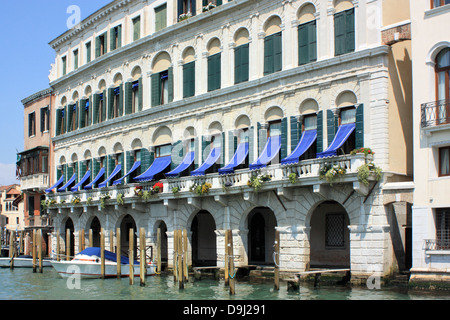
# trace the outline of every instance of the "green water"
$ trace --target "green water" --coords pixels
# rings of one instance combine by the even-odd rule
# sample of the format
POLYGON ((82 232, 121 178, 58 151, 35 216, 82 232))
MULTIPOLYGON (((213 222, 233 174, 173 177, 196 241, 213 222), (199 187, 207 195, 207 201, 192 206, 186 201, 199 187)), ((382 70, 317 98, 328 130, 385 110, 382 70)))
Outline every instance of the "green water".
POLYGON ((302 285, 299 292, 288 292, 284 282, 279 291, 273 290, 273 283, 269 282, 261 283, 253 283, 240 281, 236 282, 236 292, 235 296, 230 296, 228 287, 224 286, 223 280, 203 279, 199 281, 190 280, 183 290, 179 289, 172 276, 155 276, 146 278, 146 285, 142 287, 139 283, 139 278, 135 278, 135 285, 129 285, 129 279, 91 279, 81 280, 79 287, 71 289, 67 279, 60 278, 58 274, 51 268, 45 268, 43 273, 33 273, 31 269, 22 269, 16 268, 15 270, 5 269, 0 269, 0 300, 154 300, 426 300, 450 300, 450 292, 414 290, 390 288, 373 289, 323 285, 317 288, 307 285, 302 285))

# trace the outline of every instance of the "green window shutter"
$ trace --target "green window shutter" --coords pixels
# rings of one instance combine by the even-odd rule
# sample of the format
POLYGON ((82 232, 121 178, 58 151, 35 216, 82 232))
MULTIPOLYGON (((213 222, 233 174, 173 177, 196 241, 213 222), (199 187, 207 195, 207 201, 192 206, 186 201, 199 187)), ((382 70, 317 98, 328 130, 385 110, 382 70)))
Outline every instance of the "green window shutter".
POLYGON ((57 109, 56 112, 56 122, 55 135, 57 136, 61 134, 61 129, 62 115, 62 111, 61 109, 57 109))
POLYGON ((120 84, 119 87, 119 100, 118 111, 118 115, 121 116, 123 115, 124 101, 124 88, 123 84, 120 84))
POLYGON ((301 65, 305 64, 309 62, 309 50, 308 43, 309 45, 308 34, 309 34, 308 29, 308 24, 303 24, 298 26, 298 33, 299 53, 298 51, 299 59, 298 64, 301 65))
POLYGON ((291 152, 295 149, 299 141, 300 136, 300 132, 299 123, 296 116, 290 116, 290 124, 291 144, 291 152))
POLYGON ((171 161, 172 159, 170 166, 171 170, 175 169, 182 161, 183 159, 183 152, 182 141, 181 140, 174 142, 172 146, 171 157, 171 161))
POLYGON ((96 36, 95 52, 95 56, 96 58, 100 57, 101 53, 101 41, 99 35, 97 38, 96 36))
POLYGON ((254 151, 254 128, 252 125, 249 129, 248 137, 249 145, 248 159, 249 163, 253 163, 254 159, 255 159, 253 149, 254 151))
POLYGON ((67 115, 67 132, 71 132, 72 128, 73 111, 73 105, 69 105, 68 107, 68 111, 69 111, 67 115))
POLYGON ((242 45, 235 48, 235 83, 240 83, 246 81, 248 81, 249 73, 249 43, 242 45))
POLYGON ((107 52, 107 33, 106 31, 103 35, 103 43, 104 53, 102 54, 106 54, 107 52))
POLYGON ((86 123, 86 126, 88 126, 92 124, 92 116, 94 108, 93 107, 93 98, 91 95, 88 100, 89 100, 89 107, 87 111, 88 113, 88 123, 86 123))
POLYGON ((203 136, 202 137, 202 144, 201 148, 202 156, 202 162, 205 161, 211 150, 210 148, 211 144, 211 141, 203 136))
POLYGON ((132 93, 133 95, 132 87, 132 83, 130 82, 126 82, 125 85, 125 114, 131 114, 132 112, 132 93))
POLYGON ((107 167, 107 176, 109 176, 113 171, 115 167, 115 160, 113 155, 108 155, 107 158, 108 158, 107 167))
POLYGON ((221 85, 221 53, 217 53, 208 57, 208 91, 217 90, 215 89, 220 89, 221 85))
POLYGON ((345 53, 346 41, 346 16, 345 12, 342 12, 335 14, 334 19, 335 44, 335 55, 337 56, 345 53))
POLYGON ((281 146, 280 153, 281 159, 279 160, 283 159, 288 156, 287 150, 288 124, 288 118, 286 117, 282 119, 281 124, 281 146))
POLYGON ((121 48, 122 46, 122 25, 120 25, 116 28, 118 28, 118 48, 121 48))
POLYGON ((140 17, 135 17, 137 18, 133 19, 133 41, 135 41, 139 39, 140 37, 140 17))
POLYGON ((199 147, 199 142, 197 137, 195 138, 194 139, 194 150, 195 154, 194 167, 196 170, 199 166, 199 159, 198 155, 200 154, 199 147))
POLYGON ((91 42, 88 42, 86 45, 86 61, 88 64, 91 60, 91 42))
POLYGON ((143 107, 143 78, 141 77, 138 81, 139 85, 138 86, 138 111, 142 111, 143 107))
POLYGON ((80 101, 79 116, 79 126, 80 128, 84 128, 86 126, 85 121, 85 115, 86 111, 85 109, 86 101, 85 99, 81 99, 80 101))
MULTIPOLYGON (((134 163, 134 157, 131 152, 132 151, 126 151, 125 156, 125 163, 124 172, 128 172, 131 168, 134 163)), ((124 182, 127 183, 132 183, 130 176, 129 176, 125 178, 124 182)))
POLYGON ((336 124, 338 120, 338 119, 331 110, 327 110, 327 140, 328 146, 330 145, 334 138, 336 133, 336 124))
POLYGON ((183 65, 183 98, 190 97, 195 95, 195 62, 193 61, 194 62, 187 63, 183 65))
POLYGON ((270 74, 274 72, 274 57, 273 53, 274 51, 273 47, 274 45, 274 41, 272 36, 268 36, 264 38, 264 75, 270 74))
POLYGON ((75 117, 76 117, 75 120, 75 129, 78 129, 80 127, 79 116, 80 112, 81 112, 80 108, 80 104, 78 100, 75 105, 76 110, 75 117))
POLYGON ((281 71, 282 69, 282 33, 280 32, 273 35, 274 37, 274 72, 281 71))
POLYGON ((355 50, 355 21, 354 8, 353 8, 346 11, 345 12, 345 24, 346 22, 345 29, 345 52, 347 53, 356 51, 355 50))
POLYGON ((112 51, 116 49, 116 40, 115 42, 116 37, 115 28, 111 28, 110 31, 110 51, 112 51))
POLYGON ((98 120, 99 114, 99 104, 100 100, 99 98, 99 94, 94 94, 93 99, 93 106, 92 110, 93 124, 95 124, 99 122, 98 120))
POLYGON ((155 8, 155 32, 161 30, 167 26, 167 5, 165 4, 155 8))
POLYGON ((310 21, 308 28, 308 38, 309 44, 308 42, 309 50, 309 62, 317 61, 317 29, 316 22, 315 20, 311 22, 310 21))
POLYGON ((174 86, 173 71, 173 67, 169 67, 168 70, 168 102, 172 102, 173 101, 174 91, 174 86))
POLYGON ((156 73, 151 75, 151 93, 152 107, 157 106, 161 104, 161 87, 160 74, 158 73, 156 73))
POLYGON ((108 115, 107 119, 113 119, 114 117, 114 99, 115 97, 114 88, 108 88, 108 94, 107 98, 108 108, 108 115))
POLYGON ((68 125, 68 120, 67 122, 68 114, 68 108, 66 105, 64 108, 64 115, 63 119, 64 123, 64 129, 62 133, 65 133, 69 131, 67 131, 68 125))
POLYGON ((355 138, 355 147, 356 149, 365 147, 364 146, 364 106, 365 105, 361 104, 357 107, 356 111, 355 138))
POLYGON ((103 96, 102 111, 102 121, 105 121, 106 119, 106 115, 107 101, 108 103, 109 99, 107 99, 107 91, 106 88, 103 92, 103 96))
POLYGON ((218 6, 222 5, 222 0, 216 0, 216 6, 218 6))
POLYGON ((317 114, 317 140, 316 138, 317 144, 316 143, 317 148, 316 153, 319 153, 323 151, 323 111, 319 111, 317 114))
MULTIPOLYGON (((118 173, 114 180, 121 178, 125 173, 125 158, 124 153, 122 153, 118 155, 118 164, 122 165, 121 166, 121 170, 118 173)), ((111 183, 112 185, 112 182, 111 183)))
POLYGON ((92 163, 93 173, 91 176, 95 178, 96 177, 100 170, 100 162, 96 159, 92 159, 93 165, 92 163))

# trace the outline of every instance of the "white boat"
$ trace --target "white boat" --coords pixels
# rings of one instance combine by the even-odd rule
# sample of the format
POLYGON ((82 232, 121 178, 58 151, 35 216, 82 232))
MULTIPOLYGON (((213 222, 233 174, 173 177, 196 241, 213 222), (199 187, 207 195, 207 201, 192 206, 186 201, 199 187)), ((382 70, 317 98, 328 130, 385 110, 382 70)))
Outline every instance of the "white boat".
MULTIPOLYGON (((78 276, 81 278, 102 278, 101 269, 101 249, 98 247, 90 247, 75 255, 73 259, 69 261, 51 261, 52 265, 59 275, 64 278, 78 276)), ((117 277, 117 265, 116 254, 110 251, 104 250, 105 258, 105 278, 117 277)), ((129 277, 130 266, 128 258, 121 256, 121 277, 129 277)), ((151 262, 146 265, 146 274, 147 276, 156 274, 155 269, 155 265, 151 262)), ((140 265, 138 261, 135 261, 133 265, 134 275, 136 276, 140 276, 140 265)))
MULTIPOLYGON (((14 257, 14 267, 17 268, 32 268, 33 266, 33 261, 32 256, 27 255, 23 255, 23 256, 14 257)), ((0 267, 3 268, 9 268, 10 264, 11 258, 7 257, 1 257, 0 260, 0 267)), ((52 266, 51 262, 52 260, 43 259, 43 263, 42 266, 45 267, 50 267, 52 266)), ((39 266, 39 260, 37 257, 36 262, 36 268, 40 267, 39 266)))

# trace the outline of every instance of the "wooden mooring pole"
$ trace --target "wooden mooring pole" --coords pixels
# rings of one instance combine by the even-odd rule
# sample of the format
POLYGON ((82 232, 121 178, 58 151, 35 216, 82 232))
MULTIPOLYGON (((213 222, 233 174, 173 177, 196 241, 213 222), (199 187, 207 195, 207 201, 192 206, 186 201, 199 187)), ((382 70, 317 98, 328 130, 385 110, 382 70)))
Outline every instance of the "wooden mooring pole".
MULTIPOLYGON (((33 229, 32 234, 32 253, 33 273, 36 273, 36 264, 37 266, 36 259, 36 240, 37 236, 36 233, 36 229, 33 229)), ((57 239, 57 243, 59 243, 59 236, 57 239)), ((58 256, 58 252, 57 250, 57 254, 58 256)))
MULTIPOLYGON (((56 256, 58 263, 60 260, 60 235, 59 230, 57 230, 56 235, 56 256)), ((34 230, 33 233, 33 247, 34 245, 34 239, 35 241, 34 234, 34 230)), ((33 263, 33 267, 35 263, 34 264, 35 260, 33 263)), ((33 250, 34 252, 34 247, 33 250)), ((34 254, 33 255, 34 257, 34 254)))
POLYGON ((132 228, 130 229, 129 230, 129 275, 129 284, 132 285, 134 284, 134 229, 132 228))
POLYGON ((93 247, 93 230, 91 229, 89 229, 89 246, 92 247, 93 247))
POLYGON ((225 248, 224 252, 225 256, 224 263, 225 263, 224 268, 224 282, 225 286, 228 286, 229 284, 229 253, 228 242, 229 244, 228 236, 229 234, 227 229, 225 232, 225 248))
POLYGON ((15 236, 15 231, 11 231, 9 241, 10 239, 10 245, 9 249, 10 253, 10 269, 13 270, 14 268, 14 260, 15 252, 14 248, 15 236))
POLYGON ((42 273, 43 273, 43 265, 42 248, 42 229, 39 229, 38 232, 37 246, 38 250, 39 268, 39 272, 42 273))
POLYGON ((101 259, 101 278, 104 279, 105 277, 105 231, 102 227, 100 237, 101 259))
POLYGON ((177 252, 178 260, 178 268, 177 266, 178 272, 178 277, 179 289, 184 289, 184 285, 183 268, 183 263, 184 257, 182 239, 182 230, 177 230, 178 235, 177 237, 178 243, 177 248, 178 254, 177 252))
POLYGON ((157 258, 157 273, 161 273, 162 264, 161 259, 161 230, 159 227, 157 230, 157 250, 156 254, 157 258))
POLYGON ((280 259, 279 261, 280 251, 280 234, 278 230, 276 230, 275 233, 275 237, 274 256, 274 261, 275 265, 274 274, 274 288, 275 290, 279 290, 279 282, 280 278, 279 273, 279 267, 280 259))
POLYGON ((230 260, 229 263, 229 274, 230 280, 229 278, 230 295, 235 295, 235 279, 236 273, 234 263, 234 256, 233 243, 232 230, 227 230, 228 236, 227 235, 228 241, 228 245, 227 243, 228 249, 228 255, 230 260))
POLYGON ((187 282, 189 281, 188 270, 187 251, 188 253, 187 235, 187 231, 185 228, 183 231, 183 248, 184 252, 183 255, 184 277, 184 281, 187 282))
POLYGON ((177 257, 178 251, 178 230, 174 230, 173 235, 173 270, 174 282, 176 282, 178 278, 178 255, 177 257))
POLYGON ((19 247, 19 255, 24 253, 23 238, 24 231, 20 231, 19 247))
POLYGON ((79 252, 83 251, 85 248, 85 234, 84 229, 81 229, 79 232, 79 252))
POLYGON ((70 247, 71 249, 70 233, 70 229, 66 229, 66 260, 68 261, 72 260, 70 259, 71 255, 71 252, 70 247))
POLYGON ((117 269, 117 278, 120 279, 121 277, 121 239, 120 228, 117 228, 116 231, 116 251, 117 269))
POLYGON ((145 286, 146 268, 146 244, 145 233, 145 229, 141 227, 140 230, 140 280, 140 286, 145 286))

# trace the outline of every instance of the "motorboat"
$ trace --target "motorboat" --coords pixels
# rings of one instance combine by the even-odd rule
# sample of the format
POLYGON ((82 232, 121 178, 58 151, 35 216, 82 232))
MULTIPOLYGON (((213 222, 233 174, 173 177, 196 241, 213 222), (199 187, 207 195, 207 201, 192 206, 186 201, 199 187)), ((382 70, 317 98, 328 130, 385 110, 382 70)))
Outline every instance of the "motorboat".
MULTIPOLYGON (((15 256, 13 261, 15 269, 16 268, 32 268, 33 266, 33 259, 31 255, 20 255, 16 257, 15 256)), ((10 257, 1 257, 0 260, 0 267, 3 268, 10 267, 11 259, 10 257)), ((42 267, 50 267, 52 266, 51 262, 52 260, 43 259, 42 267)), ((36 267, 39 267, 39 260, 40 259, 36 258, 36 267)))
MULTIPOLYGON (((102 278, 101 265, 101 248, 97 247, 89 247, 75 255, 73 259, 69 261, 51 261, 51 264, 61 277, 65 278, 77 276, 81 278, 102 278)), ((116 253, 104 250, 105 264, 105 272, 104 277, 106 278, 117 277, 117 258, 116 253)), ((121 256, 121 277, 129 277, 130 267, 129 258, 121 256)), ((150 261, 146 266, 146 274, 147 276, 156 274, 155 265, 150 261)), ((140 276, 140 264, 138 261, 134 261, 133 266, 133 271, 135 276, 140 276)))

